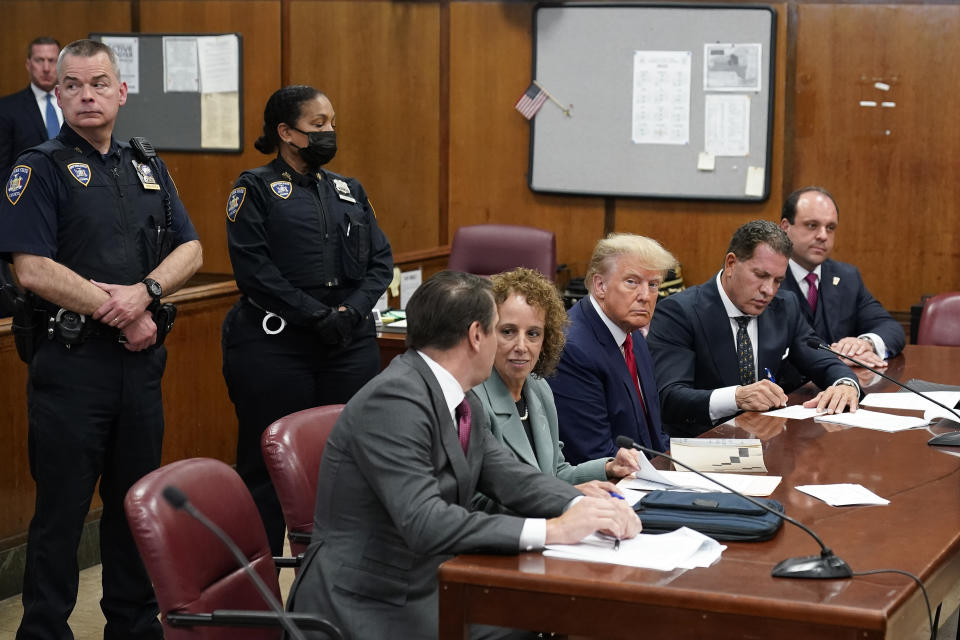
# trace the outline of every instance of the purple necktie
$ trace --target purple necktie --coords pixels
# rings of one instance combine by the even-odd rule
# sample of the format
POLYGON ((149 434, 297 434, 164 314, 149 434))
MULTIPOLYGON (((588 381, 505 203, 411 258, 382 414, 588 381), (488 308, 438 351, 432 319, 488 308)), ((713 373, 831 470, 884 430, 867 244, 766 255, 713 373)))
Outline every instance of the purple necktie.
POLYGON ((810 272, 805 278, 805 280, 809 286, 807 294, 807 301, 810 307, 811 312, 815 313, 816 311, 818 300, 817 277, 816 273, 810 272))
POLYGON ((467 451, 471 426, 471 410, 468 402, 465 397, 460 404, 455 408, 455 413, 458 423, 459 440, 465 455, 467 451))

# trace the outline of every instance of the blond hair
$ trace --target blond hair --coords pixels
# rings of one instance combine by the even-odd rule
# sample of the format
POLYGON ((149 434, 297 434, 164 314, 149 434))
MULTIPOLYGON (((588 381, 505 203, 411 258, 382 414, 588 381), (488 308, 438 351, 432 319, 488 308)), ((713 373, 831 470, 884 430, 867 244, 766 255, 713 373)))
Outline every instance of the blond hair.
POLYGON ((589 263, 585 278, 585 284, 588 290, 593 294, 593 275, 598 274, 603 275, 609 272, 618 258, 627 255, 637 258, 645 270, 658 271, 665 275, 667 271, 676 267, 678 263, 675 257, 655 240, 647 237, 628 233, 611 233, 605 238, 600 240, 595 247, 589 263))

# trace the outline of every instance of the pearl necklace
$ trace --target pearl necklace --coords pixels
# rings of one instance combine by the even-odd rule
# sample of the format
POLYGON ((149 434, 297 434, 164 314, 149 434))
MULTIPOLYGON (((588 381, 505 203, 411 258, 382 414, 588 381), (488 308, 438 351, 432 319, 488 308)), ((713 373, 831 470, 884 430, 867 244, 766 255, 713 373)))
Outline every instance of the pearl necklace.
POLYGON ((528 408, 523 398, 515 403, 517 407, 518 415, 520 412, 520 407, 523 406, 523 412, 519 419, 522 421, 526 421, 529 415, 528 408))

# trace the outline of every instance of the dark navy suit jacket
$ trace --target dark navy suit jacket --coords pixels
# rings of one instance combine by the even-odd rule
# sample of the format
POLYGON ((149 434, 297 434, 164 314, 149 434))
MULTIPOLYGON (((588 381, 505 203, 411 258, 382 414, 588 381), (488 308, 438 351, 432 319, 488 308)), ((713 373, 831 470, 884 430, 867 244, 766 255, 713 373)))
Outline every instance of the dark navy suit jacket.
POLYGON ((16 159, 22 152, 47 140, 47 132, 34 95, 29 85, 23 90, 4 97, 0 100, 0 178, 5 186, 11 169, 16 159))
MULTIPOLYGON (((709 415, 710 394, 716 389, 740 384, 733 332, 714 277, 707 282, 661 300, 657 306, 648 336, 662 403, 664 429, 672 436, 694 436, 710 429, 713 424, 709 415)), ((815 334, 800 310, 796 295, 780 291, 758 318, 758 371, 770 370, 778 381, 787 362, 823 389, 844 376, 856 380, 854 373, 831 354, 808 347, 805 342, 815 334)))
POLYGON ((662 451, 669 449, 669 441, 661 428, 659 399, 652 361, 645 339, 639 330, 632 333, 635 356, 640 382, 651 424, 647 422, 620 348, 588 298, 584 297, 569 312, 570 326, 567 332, 567 341, 555 375, 547 378, 554 395, 558 414, 560 439, 564 442, 563 456, 572 464, 580 464, 598 458, 615 456, 618 449, 615 442, 617 436, 624 435, 645 446, 662 451))
MULTIPOLYGON (((882 338, 891 357, 899 354, 905 344, 905 334, 901 326, 868 291, 857 268, 846 263, 827 260, 822 264, 817 314, 812 313, 791 270, 787 270, 786 277, 782 285, 783 290, 793 292, 801 302, 799 306, 816 334, 823 339, 828 345, 848 336, 856 337, 865 333, 874 333, 882 338)), ((878 354, 883 358, 888 354, 878 354)))

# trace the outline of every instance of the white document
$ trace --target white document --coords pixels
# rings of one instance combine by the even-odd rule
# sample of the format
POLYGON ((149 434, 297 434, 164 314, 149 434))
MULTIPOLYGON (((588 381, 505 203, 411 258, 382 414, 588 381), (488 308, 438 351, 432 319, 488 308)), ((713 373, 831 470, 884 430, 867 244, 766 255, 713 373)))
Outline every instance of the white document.
MULTIPOLYGON (((753 166, 748 166, 744 195, 754 197, 762 197, 764 192, 765 171, 763 167, 753 166)), ((788 354, 785 353, 782 359, 786 358, 788 354)))
POLYGON ((762 47, 761 43, 741 44, 704 44, 704 91, 714 91, 737 92, 748 91, 759 92, 761 88, 761 73, 762 47))
POLYGON ((402 309, 406 309, 406 307, 410 298, 422 282, 422 268, 417 269, 400 273, 400 304, 402 309))
POLYGON ((704 149, 715 156, 745 156, 749 154, 750 114, 750 96, 744 95, 706 94, 704 109, 704 132, 705 138, 704 149))
POLYGON ((769 496, 776 488, 783 479, 779 476, 764 476, 744 474, 718 473, 706 473, 707 479, 691 472, 671 471, 663 471, 658 474, 665 481, 657 481, 645 477, 625 478, 619 482, 618 486, 628 489, 643 491, 676 488, 681 488, 687 490, 717 492, 730 492, 712 481, 708 478, 714 478, 718 481, 740 492, 750 496, 761 497, 769 496))
POLYGON ((197 38, 186 36, 164 36, 163 41, 164 92, 199 92, 199 73, 197 63, 197 38))
POLYGON ((127 84, 128 94, 139 94, 139 38, 123 36, 103 36, 101 41, 113 49, 117 57, 118 65, 121 76, 121 80, 127 84))
POLYGON ((801 420, 817 416, 817 408, 806 408, 801 405, 793 405, 771 411, 765 412, 761 415, 791 419, 801 420))
POLYGON ((240 145, 239 133, 240 129, 239 106, 240 99, 238 93, 201 93, 201 148, 215 148, 238 149, 240 145))
MULTIPOLYGON (((859 405, 883 408, 913 410, 922 410, 935 409, 943 412, 942 408, 914 393, 900 392, 869 394, 861 401, 859 405)), ((960 400, 960 391, 929 391, 922 394, 949 407, 954 407, 960 400)))
POLYGON ((925 426, 929 423, 925 418, 913 417, 870 411, 866 409, 860 409, 855 412, 847 412, 839 414, 823 414, 816 417, 818 421, 889 432, 895 432, 925 426))
POLYGON ((888 505, 890 501, 878 496, 861 485, 848 483, 840 484, 818 485, 802 485, 794 488, 823 501, 832 506, 867 505, 888 505))
POLYGON ((746 473, 766 473, 761 441, 757 439, 689 438, 671 438, 670 445, 671 456, 699 471, 727 473, 733 472, 746 473))
POLYGON ((690 51, 638 51, 634 52, 633 79, 632 141, 637 144, 659 144, 684 145, 689 143, 691 79, 691 65, 692 55, 690 51))
POLYGON ((678 567, 685 568, 706 567, 715 562, 726 548, 711 538, 690 529, 683 527, 675 531, 664 534, 641 534, 631 539, 621 540, 617 550, 614 545, 614 541, 609 537, 592 534, 577 544, 568 545, 548 544, 543 552, 545 556, 615 564, 666 571, 670 571, 678 567))
POLYGON ((217 93, 238 92, 239 63, 238 42, 236 35, 221 35, 197 37, 197 48, 200 84, 200 92, 205 93, 217 93))

